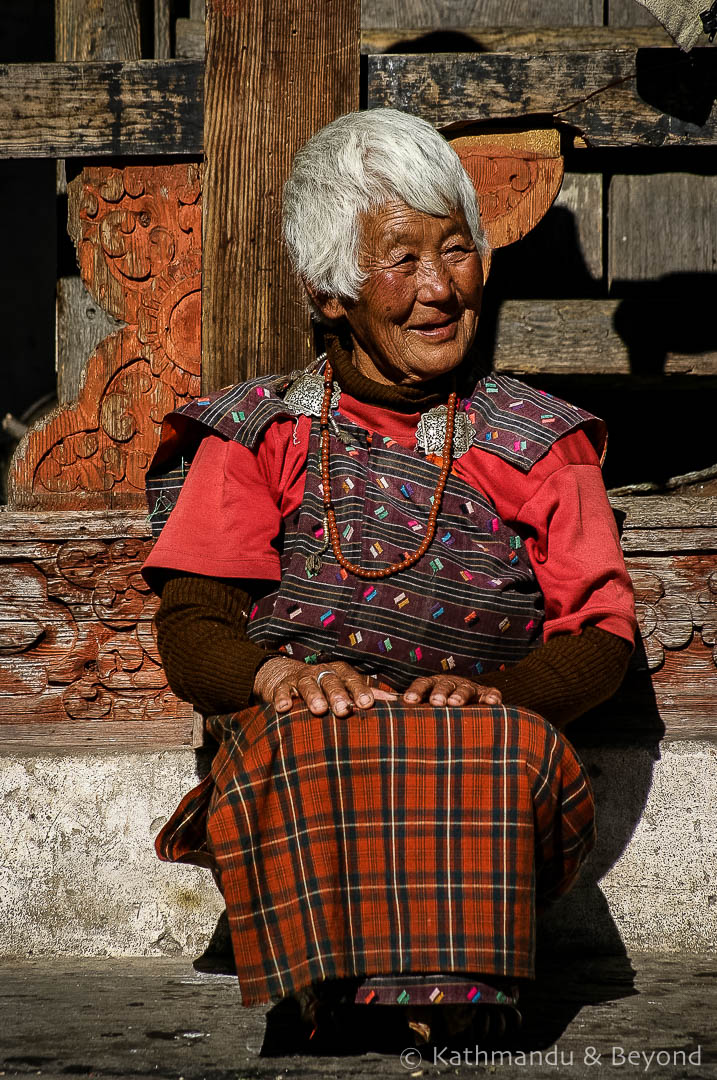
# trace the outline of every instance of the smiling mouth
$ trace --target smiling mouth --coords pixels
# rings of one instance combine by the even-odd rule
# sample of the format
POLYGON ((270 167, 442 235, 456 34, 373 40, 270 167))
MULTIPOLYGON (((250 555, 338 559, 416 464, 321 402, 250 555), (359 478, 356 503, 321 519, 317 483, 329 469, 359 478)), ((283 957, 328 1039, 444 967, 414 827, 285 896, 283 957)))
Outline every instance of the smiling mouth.
POLYGON ((423 336, 433 339, 440 340, 451 338, 459 322, 459 314, 451 317, 447 317, 431 322, 408 327, 408 329, 423 336))

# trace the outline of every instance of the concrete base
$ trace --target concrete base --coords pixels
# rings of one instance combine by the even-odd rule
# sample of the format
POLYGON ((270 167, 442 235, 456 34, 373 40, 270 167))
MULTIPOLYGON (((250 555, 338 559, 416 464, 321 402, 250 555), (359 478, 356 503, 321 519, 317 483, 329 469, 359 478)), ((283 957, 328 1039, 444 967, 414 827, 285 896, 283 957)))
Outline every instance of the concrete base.
POLYGON ((0 758, 0 802, 4 824, 0 837, 0 954, 31 957, 41 955, 196 955, 205 949, 224 904, 209 872, 192 867, 160 863, 154 852, 153 839, 184 793, 197 782, 195 753, 187 749, 157 753, 87 753, 0 758))
MULTIPOLYGON (((198 781, 195 753, 180 750, 163 752, 8 756, 0 759, 0 801, 4 823, 0 836, 0 954, 10 956, 82 955, 87 956, 196 956, 207 946, 223 905, 208 871, 158 862, 152 840, 183 794, 198 781)), ((713 743, 678 741, 661 745, 660 754, 645 748, 600 748, 582 752, 597 795, 599 842, 577 888, 557 905, 546 919, 546 929, 556 944, 619 952, 623 943, 630 950, 714 951, 717 934, 717 749, 713 743)))

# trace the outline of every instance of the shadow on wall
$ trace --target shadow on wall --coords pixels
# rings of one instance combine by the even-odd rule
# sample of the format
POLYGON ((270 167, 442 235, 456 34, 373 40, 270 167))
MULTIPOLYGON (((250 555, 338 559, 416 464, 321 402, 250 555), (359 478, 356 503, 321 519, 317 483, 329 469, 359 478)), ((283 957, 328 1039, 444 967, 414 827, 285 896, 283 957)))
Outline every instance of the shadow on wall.
MULTIPOLYGON (((717 463, 713 434, 715 375, 700 371, 714 370, 714 362, 702 363, 704 354, 717 354, 717 324, 712 316, 717 287, 717 272, 684 272, 640 282, 613 281, 610 293, 619 300, 612 326, 627 347, 630 374, 520 375, 525 381, 591 411, 606 421, 611 438, 604 473, 607 488, 646 483, 659 486, 669 479, 709 468, 717 463)), ((581 253, 574 213, 566 207, 556 205, 522 242, 496 251, 484 299, 476 348, 476 362, 481 372, 493 369, 498 318, 503 301, 518 299, 599 299, 605 296, 604 283, 590 273, 581 253)))
POLYGON ((570 725, 566 734, 579 753, 595 794, 597 842, 573 890, 550 907, 539 920, 537 967, 538 978, 534 987, 529 987, 524 1002, 526 1047, 540 1048, 552 1045, 583 1006, 634 994, 634 971, 620 933, 599 882, 623 855, 642 817, 652 784, 655 762, 660 759, 659 743, 666 732, 658 711, 642 643, 639 639, 626 683, 629 700, 639 699, 641 707, 626 710, 623 693, 570 725), (609 966, 600 961, 591 975, 592 958, 610 956, 609 966))
POLYGON ((714 318, 714 306, 717 295, 717 273, 669 273, 657 279, 640 282, 613 282, 613 292, 622 298, 613 318, 614 328, 629 350, 631 374, 643 376, 659 376, 665 373, 666 361, 669 354, 694 358, 694 369, 698 373, 700 355, 707 353, 717 353, 717 323, 714 318))

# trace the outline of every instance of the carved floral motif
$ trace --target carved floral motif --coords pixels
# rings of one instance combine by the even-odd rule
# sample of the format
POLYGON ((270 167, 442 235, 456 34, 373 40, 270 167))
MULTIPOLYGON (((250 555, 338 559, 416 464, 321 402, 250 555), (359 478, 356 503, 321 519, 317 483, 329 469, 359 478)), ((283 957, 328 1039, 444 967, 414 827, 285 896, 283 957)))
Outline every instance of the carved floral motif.
POLYGON ((9 502, 14 508, 144 508, 144 476, 158 441, 163 416, 200 392, 201 330, 201 200, 199 166, 189 165, 86 168, 69 186, 69 229, 76 246, 82 279, 95 301, 126 326, 103 340, 89 359, 79 401, 61 409, 30 431, 18 448, 9 480, 9 502))
POLYGON ((704 644, 713 649, 713 659, 717 666, 717 569, 709 575, 706 591, 699 597, 699 613, 697 625, 699 626, 704 644))
POLYGON ((0 698, 5 716, 14 723, 30 720, 56 721, 131 721, 191 717, 191 707, 178 701, 169 689, 158 653, 153 618, 158 602, 138 573, 152 542, 137 538, 57 540, 33 545, 33 557, 6 561, 9 552, 0 549, 0 698))
POLYGON ((713 649, 713 658, 717 665, 717 570, 710 571, 706 581, 701 573, 685 575, 681 559, 677 556, 667 578, 657 570, 640 569, 629 565, 635 593, 637 619, 647 658, 649 670, 656 671, 664 665, 666 650, 682 649, 691 643, 696 631, 700 633, 703 644, 713 649))
POLYGON ((664 582, 655 572, 644 570, 634 570, 631 575, 635 592, 637 618, 650 670, 657 670, 664 662, 666 649, 676 649, 689 644, 693 634, 693 621, 691 605, 684 598, 667 595, 664 582))

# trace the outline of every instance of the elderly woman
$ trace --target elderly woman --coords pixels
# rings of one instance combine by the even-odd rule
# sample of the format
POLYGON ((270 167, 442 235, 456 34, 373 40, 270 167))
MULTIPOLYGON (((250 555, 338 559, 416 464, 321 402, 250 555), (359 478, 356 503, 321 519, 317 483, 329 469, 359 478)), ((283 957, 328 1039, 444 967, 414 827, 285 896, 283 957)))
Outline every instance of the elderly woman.
POLYGON ((453 1006, 514 1004, 513 982, 533 975, 536 910, 569 888, 593 842, 593 806, 588 780, 560 728, 616 691, 625 671, 635 628, 632 595, 600 472, 603 426, 587 413, 509 378, 480 376, 471 357, 489 259, 471 183, 450 145, 426 122, 390 109, 341 116, 300 149, 284 193, 285 237, 314 313, 326 327, 327 352, 303 373, 254 379, 193 403, 169 418, 150 484, 155 521, 167 522, 144 570, 160 595, 158 642, 171 687, 206 716, 218 746, 210 775, 184 800, 157 840, 160 857, 211 866, 225 898, 244 1005, 299 996, 314 1027, 319 1003, 336 987, 360 1004, 401 1006, 417 1034, 428 1040, 453 1006))

